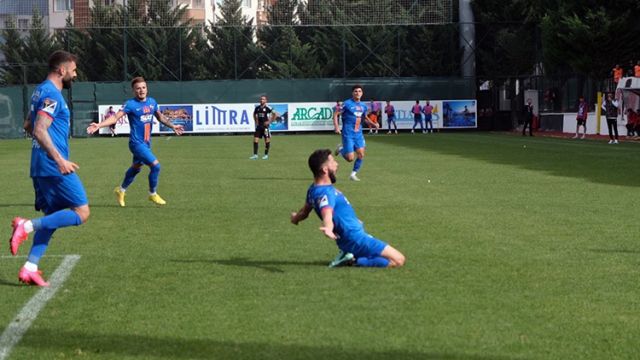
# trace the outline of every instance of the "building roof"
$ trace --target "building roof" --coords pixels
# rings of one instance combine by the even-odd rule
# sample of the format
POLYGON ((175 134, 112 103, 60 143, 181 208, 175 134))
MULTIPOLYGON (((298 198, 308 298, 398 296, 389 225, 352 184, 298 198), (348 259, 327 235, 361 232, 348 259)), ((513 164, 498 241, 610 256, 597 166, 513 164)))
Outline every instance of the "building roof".
POLYGON ((48 5, 47 0, 0 0, 0 15, 33 15, 33 9, 36 8, 39 10, 41 16, 46 16, 48 13, 48 5))

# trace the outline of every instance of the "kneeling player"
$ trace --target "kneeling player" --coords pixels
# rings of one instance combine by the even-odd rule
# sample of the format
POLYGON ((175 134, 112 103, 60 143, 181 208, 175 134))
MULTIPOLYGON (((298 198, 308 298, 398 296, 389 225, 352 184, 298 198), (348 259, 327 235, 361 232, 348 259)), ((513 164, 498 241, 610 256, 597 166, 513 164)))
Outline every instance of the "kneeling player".
POLYGON ((334 187, 338 166, 329 149, 315 151, 309 158, 308 163, 310 168, 314 175, 314 182, 309 188, 304 206, 297 212, 291 213, 291 222, 296 225, 301 221, 307 218, 313 208, 322 221, 321 231, 329 238, 335 240, 340 252, 336 258, 329 266, 353 265, 365 267, 399 267, 404 265, 405 259, 404 255, 390 245, 366 233, 361 221, 357 217, 353 208, 344 195, 334 187))

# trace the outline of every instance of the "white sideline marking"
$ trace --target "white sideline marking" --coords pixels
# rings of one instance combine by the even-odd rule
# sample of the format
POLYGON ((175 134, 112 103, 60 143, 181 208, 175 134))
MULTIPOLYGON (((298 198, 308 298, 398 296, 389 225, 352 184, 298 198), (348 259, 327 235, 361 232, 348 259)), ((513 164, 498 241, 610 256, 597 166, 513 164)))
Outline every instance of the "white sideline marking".
POLYGON ((49 279, 50 286, 41 288, 23 307, 20 311, 7 327, 0 337, 0 360, 5 360, 9 355, 13 348, 27 331, 40 312, 46 304, 56 293, 70 274, 72 270, 80 258, 80 255, 67 255, 56 269, 49 279))

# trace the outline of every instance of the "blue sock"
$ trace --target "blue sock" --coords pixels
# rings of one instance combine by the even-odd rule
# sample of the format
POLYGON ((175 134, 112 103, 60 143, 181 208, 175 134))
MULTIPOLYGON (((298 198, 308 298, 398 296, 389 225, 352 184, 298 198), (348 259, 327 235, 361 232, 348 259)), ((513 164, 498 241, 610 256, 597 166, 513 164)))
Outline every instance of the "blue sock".
POLYGON ((136 176, 141 170, 142 169, 138 168, 131 167, 125 172, 125 177, 121 185, 122 188, 125 189, 129 187, 134 180, 136 176))
POLYGON ((150 167, 149 180, 149 190, 151 194, 155 193, 158 185, 158 180, 161 167, 159 163, 150 167))
POLYGON ((357 258, 356 262, 356 266, 363 267, 387 267, 389 264, 389 260, 383 257, 376 257, 370 258, 360 257, 362 258, 357 258))
POLYGON ((61 210, 37 219, 32 220, 33 227, 35 231, 46 230, 54 230, 60 228, 71 226, 77 226, 82 224, 82 221, 80 217, 76 212, 72 210, 67 209, 65 210, 61 210))
POLYGON ((52 230, 40 230, 36 231, 33 239, 33 243, 28 257, 28 261, 34 264, 38 264, 39 260, 44 254, 48 246, 50 240, 52 236, 56 229, 52 230))
POLYGON ((353 170, 355 172, 356 172, 360 169, 362 165, 363 159, 357 158, 356 159, 354 163, 353 170))

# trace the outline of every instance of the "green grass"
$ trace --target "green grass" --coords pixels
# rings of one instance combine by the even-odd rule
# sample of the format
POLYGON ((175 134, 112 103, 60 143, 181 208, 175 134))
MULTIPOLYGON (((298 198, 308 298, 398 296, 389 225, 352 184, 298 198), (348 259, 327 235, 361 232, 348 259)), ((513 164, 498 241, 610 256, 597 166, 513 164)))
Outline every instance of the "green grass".
MULTIPOLYGON (((302 206, 311 177, 305 161, 314 148, 334 147, 340 138, 328 135, 274 136, 270 161, 249 161, 251 136, 154 138, 154 151, 162 163, 159 192, 169 203, 158 209, 146 199, 147 169, 127 191, 127 208, 118 208, 111 190, 119 183, 131 159, 124 137, 71 140, 72 159, 80 165, 79 173, 90 198, 92 216, 86 225, 58 230, 49 248, 48 255, 78 254, 83 256, 60 292, 47 304, 9 359, 390 359, 631 359, 640 352, 640 269, 637 214, 640 144, 608 145, 604 142, 474 133, 423 135, 367 137, 367 155, 357 183, 347 181, 351 165, 341 160, 337 186, 345 193, 370 233, 392 244, 408 257, 405 268, 390 270, 326 267, 338 249, 318 231, 319 221, 315 215, 296 227, 289 223, 289 214, 302 206)), ((33 191, 28 176, 29 142, 4 140, 0 142, 0 163, 4 185, 0 194, 0 218, 7 226, 14 215, 33 217, 33 191)), ((0 331, 37 290, 17 284, 17 272, 24 259, 0 258, 0 331)), ((40 265, 47 277, 60 264, 61 257, 44 257, 40 265)), ((27 255, 29 243, 19 253, 27 255)))

